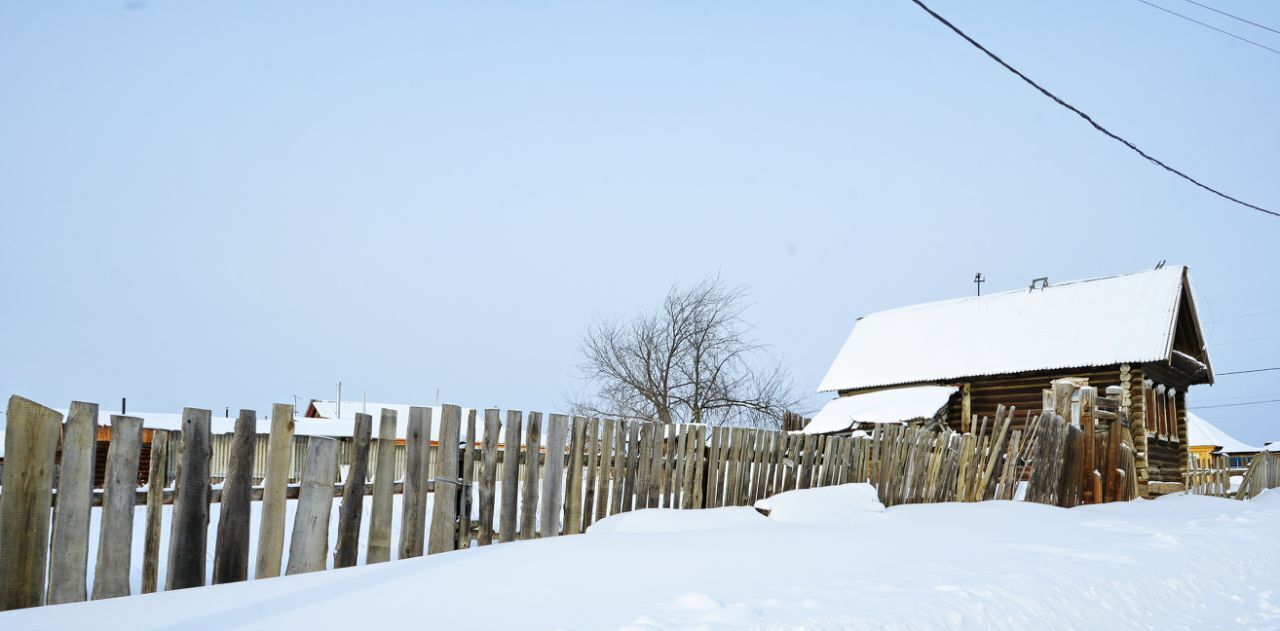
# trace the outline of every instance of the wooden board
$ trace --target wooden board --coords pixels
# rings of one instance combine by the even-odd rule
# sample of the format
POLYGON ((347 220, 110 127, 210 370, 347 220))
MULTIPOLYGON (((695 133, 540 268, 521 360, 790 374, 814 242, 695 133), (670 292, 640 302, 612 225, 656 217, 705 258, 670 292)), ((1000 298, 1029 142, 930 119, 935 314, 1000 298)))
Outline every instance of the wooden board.
POLYGON ((215 584, 248 580, 248 564, 249 560, 251 488, 253 483, 254 448, 256 441, 257 412, 250 410, 240 410, 233 432, 226 475, 223 481, 215 546, 214 566, 212 579, 215 584))
POLYGON ((329 520, 332 508, 334 482, 337 477, 337 441, 332 438, 310 435, 307 440, 307 456, 303 468, 301 486, 290 541, 289 555, 286 573, 290 575, 325 570, 328 547, 329 520))
POLYGON ((286 490, 288 485, 293 444, 294 425, 292 404, 273 404, 271 426, 267 450, 263 498, 261 507, 255 577, 260 579, 279 576, 283 555, 286 500, 286 490))
POLYGON ((457 548, 457 525, 460 491, 459 460, 458 447, 461 422, 461 408, 455 405, 442 405, 439 435, 440 455, 435 482, 435 493, 428 546, 428 554, 451 551, 457 548))
POLYGON ((96 404, 75 401, 71 404, 63 432, 63 443, 50 547, 47 605, 86 601, 86 582, 88 551, 89 522, 94 481, 98 408, 96 404))
POLYGON ((499 518, 499 539, 502 543, 515 540, 518 520, 519 482, 521 443, 522 415, 520 411, 508 410, 502 450, 502 479, 501 508, 499 518))
POLYGON ((170 432, 162 430, 155 430, 152 435, 148 484, 146 492, 146 504, 141 593, 154 593, 158 585, 158 566, 162 523, 165 480, 166 476, 165 469, 169 454, 170 432))
POLYGON ((539 532, 541 537, 546 538, 560 535, 564 508, 565 460, 565 448, 569 425, 569 417, 561 414, 550 414, 548 420, 545 465, 545 474, 542 482, 539 517, 539 532))
POLYGON ((403 559, 422 556, 425 536, 427 493, 427 483, 431 472, 425 467, 430 447, 430 437, 427 425, 431 417, 431 408, 411 406, 405 434, 405 466, 403 488, 400 535, 398 545, 398 558, 403 559))
POLYGON ((484 416, 484 434, 481 447, 481 470, 479 486, 479 526, 478 541, 479 545, 489 545, 493 542, 497 475, 497 451, 501 430, 500 410, 496 409, 486 409, 484 416))
POLYGON ((397 410, 384 408, 380 411, 380 417, 376 456, 374 463, 375 473, 373 480, 373 492, 366 557, 366 564, 386 562, 391 559, 391 532, 393 516, 393 488, 395 481, 395 450, 397 422, 397 410))
POLYGON ((179 453, 167 564, 166 591, 204 585, 206 577, 207 549, 207 530, 210 500, 211 412, 203 409, 183 408, 181 444, 179 453))
POLYGON ((583 503, 583 460, 587 418, 575 415, 572 419, 565 489, 565 501, 563 526, 564 534, 579 534, 581 530, 583 503))
POLYGON ((103 502, 100 518, 100 526, 92 596, 95 600, 129 595, 130 562, 132 543, 134 500, 141 449, 143 422, 141 418, 116 415, 111 415, 111 441, 108 450, 103 502))
POLYGON ((372 429, 372 417, 365 413, 356 413, 350 452, 350 463, 346 479, 343 486, 343 493, 339 511, 339 521, 336 546, 334 553, 334 568, 353 567, 357 562, 366 482, 368 475, 368 463, 372 429))
POLYGON ((521 509, 519 538, 524 540, 537 538, 538 494, 540 486, 541 412, 530 412, 528 420, 528 425, 525 442, 525 472, 521 494, 521 509))

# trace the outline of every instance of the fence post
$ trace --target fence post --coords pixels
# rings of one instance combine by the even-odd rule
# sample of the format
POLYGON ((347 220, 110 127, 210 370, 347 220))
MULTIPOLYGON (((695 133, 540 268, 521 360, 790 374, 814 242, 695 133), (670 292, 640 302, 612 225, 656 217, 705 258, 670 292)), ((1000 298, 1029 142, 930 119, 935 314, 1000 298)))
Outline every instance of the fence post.
POLYGON ((507 414, 507 422, 502 453, 502 485, 499 536, 500 543, 516 540, 517 513, 519 489, 519 468, 521 449, 521 435, 522 415, 520 411, 509 410, 507 414))
POLYGON ((167 465, 169 454, 170 433, 165 430, 152 430, 151 449, 146 500, 145 530, 142 571, 142 593, 154 593, 157 588, 159 555, 163 509, 163 495, 167 480, 167 465))
POLYGON ((61 465, 58 480, 53 524, 47 599, 48 605, 85 601, 87 595, 86 582, 89 526, 94 477, 98 408, 96 404, 76 401, 71 404, 64 429, 61 465))
POLYGON ((457 517, 459 492, 458 483, 458 452, 459 432, 461 421, 461 408, 455 405, 445 405, 441 407, 442 415, 439 434, 440 452, 438 472, 435 480, 433 510, 428 548, 428 555, 457 549, 457 517))
POLYGON ((427 479, 430 473, 425 467, 430 448, 430 436, 425 433, 431 418, 431 409, 413 406, 409 410, 409 415, 405 438, 405 468, 402 499, 402 523, 400 532, 399 551, 398 558, 402 559, 422 556, 425 533, 427 479))
MULTIPOLYGON (((385 562, 390 561, 391 531, 393 516, 393 491, 394 491, 397 414, 395 410, 383 408, 381 412, 376 455, 374 483, 369 534, 366 557, 366 564, 385 562)), ((445 446, 441 443, 441 452, 445 446)))
POLYGON ((291 535, 286 575, 325 570, 328 547, 329 522, 334 492, 334 481, 337 475, 337 441, 331 437, 309 436, 307 440, 307 451, 291 535))
POLYGON ((132 529, 143 424, 142 418, 113 415, 111 419, 111 440, 108 450, 92 596, 94 600, 130 595, 129 581, 132 529))
POLYGON ((365 413, 356 413, 351 446, 350 465, 344 482, 342 499, 339 511, 339 522, 336 547, 334 553, 334 568, 350 567, 356 565, 358 558, 359 537, 362 518, 364 492, 368 470, 368 456, 372 430, 371 416, 365 413))
POLYGON ((252 481, 254 464, 254 450, 257 432, 257 413, 252 410, 240 410, 234 429, 227 466, 227 474, 223 481, 218 526, 216 535, 213 580, 215 584, 243 581, 247 579, 250 541, 249 525, 252 481))
POLYGON ((285 508, 294 430, 293 407, 289 404, 274 404, 272 409, 271 428, 268 443, 263 496, 260 518, 258 552, 256 561, 255 578, 279 577, 283 552, 285 508))
POLYGON ((183 408, 181 443, 172 516, 167 572, 166 591, 204 585, 207 551, 207 529, 209 517, 211 440, 210 435, 211 411, 202 409, 183 408))
POLYGON ((501 429, 500 414, 499 409, 486 409, 484 417, 484 433, 482 445, 482 462, 479 495, 479 532, 478 537, 479 545, 490 545, 493 541, 497 468, 497 446, 501 429))

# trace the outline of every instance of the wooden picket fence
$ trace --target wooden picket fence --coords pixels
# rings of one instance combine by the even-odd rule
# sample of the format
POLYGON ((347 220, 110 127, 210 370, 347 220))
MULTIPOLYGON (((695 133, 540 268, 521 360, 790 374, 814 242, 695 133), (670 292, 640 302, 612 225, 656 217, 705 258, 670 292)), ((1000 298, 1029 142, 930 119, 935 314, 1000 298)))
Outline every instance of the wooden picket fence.
MULTIPOLYGON (((339 439, 306 436, 299 485, 288 483, 295 449, 292 406, 274 406, 266 451, 256 448, 256 412, 242 411, 233 432, 221 487, 211 484, 210 411, 186 407, 180 431, 153 434, 150 482, 142 492, 137 487, 142 419, 113 415, 105 485, 97 501, 92 484, 97 405, 73 402, 64 423, 61 413, 14 395, 9 401, 5 467, 0 495, 0 610, 128 595, 134 505, 146 504, 141 589, 142 593, 204 585, 212 557, 212 582, 221 583, 323 570, 353 565, 363 544, 368 564, 480 545, 580 533, 607 516, 643 508, 694 509, 746 505, 784 491, 855 482, 872 482, 885 505, 1017 498, 1024 484, 1026 500, 1070 507, 1081 502, 1084 474, 1080 429, 1052 410, 1029 419, 1024 430, 1010 430, 1016 410, 1001 407, 990 424, 982 418, 972 433, 882 424, 869 437, 823 436, 752 429, 547 415, 490 409, 480 418, 453 405, 409 410, 401 482, 396 479, 396 458, 371 459, 371 451, 395 453, 396 411, 381 409, 375 438, 373 417, 359 413, 347 445, 348 473, 338 485, 339 439), (87 591, 89 515, 95 502, 102 506, 91 594, 87 591), (166 576, 158 576, 163 506, 172 503, 166 576), (262 502, 252 575, 250 571, 250 502, 262 502), (394 494, 403 496, 399 542, 391 541, 394 494), (220 503, 214 542, 205 540, 213 501, 220 503), (286 499, 297 499, 286 555, 286 499), (334 497, 340 497, 336 541, 328 537, 334 497), (172 460, 177 468, 170 489, 160 468, 172 460), (438 449, 431 450, 432 423, 438 423, 438 449), (360 539, 362 520, 368 520, 368 539, 360 539), (371 509, 365 515, 363 496, 372 494, 371 509)), ((1132 472, 1132 460, 1117 464, 1119 477, 1132 472)), ((1125 500, 1133 495, 1114 490, 1107 496, 1125 500)))
POLYGON ((1241 482, 1235 496, 1238 499, 1251 499, 1265 490, 1270 489, 1280 488, 1280 452, 1264 451, 1257 454, 1251 459, 1248 467, 1245 471, 1241 482))

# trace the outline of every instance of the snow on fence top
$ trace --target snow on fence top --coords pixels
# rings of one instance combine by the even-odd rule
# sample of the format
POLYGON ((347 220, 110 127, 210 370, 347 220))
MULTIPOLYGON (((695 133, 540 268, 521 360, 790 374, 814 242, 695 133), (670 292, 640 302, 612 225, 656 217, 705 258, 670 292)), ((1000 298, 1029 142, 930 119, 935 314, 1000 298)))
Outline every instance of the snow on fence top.
POLYGON ((860 318, 818 388, 819 392, 867 388, 1039 370, 1086 367, 1169 359, 1185 271, 1182 265, 1157 270, 1057 284, 1031 290, 1026 289, 923 304, 879 312, 860 318))
POLYGON ((886 390, 850 396, 840 397, 827 402, 802 431, 807 434, 824 434, 845 431, 856 422, 871 423, 895 423, 912 419, 933 417, 959 388, 944 386, 919 386, 886 390))
POLYGON ((1189 411, 1186 414, 1187 435, 1188 445, 1194 446, 1209 445, 1217 446, 1222 453, 1251 453, 1261 451, 1258 447, 1252 446, 1239 441, 1208 421, 1189 411))

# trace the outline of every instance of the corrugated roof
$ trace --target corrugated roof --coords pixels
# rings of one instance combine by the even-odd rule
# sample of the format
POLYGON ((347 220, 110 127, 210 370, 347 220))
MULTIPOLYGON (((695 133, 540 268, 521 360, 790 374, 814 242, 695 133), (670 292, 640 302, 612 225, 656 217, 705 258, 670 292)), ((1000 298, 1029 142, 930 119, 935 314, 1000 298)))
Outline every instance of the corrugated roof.
POLYGON ((976 376, 1166 360, 1170 355, 1185 267, 1176 266, 1150 271, 1052 285, 1044 289, 1021 290, 929 303, 879 312, 860 318, 819 386, 821 392, 943 381, 976 376))
POLYGON ((828 402, 801 431, 807 434, 823 434, 846 431, 855 423, 895 423, 920 418, 932 418, 959 388, 943 386, 918 386, 891 389, 836 398, 828 402))
POLYGON ((1208 421, 1188 410, 1186 417, 1188 444, 1192 446, 1201 446, 1210 445, 1218 447, 1220 452, 1229 453, 1249 453, 1261 451, 1260 448, 1246 444, 1236 439, 1208 421))

